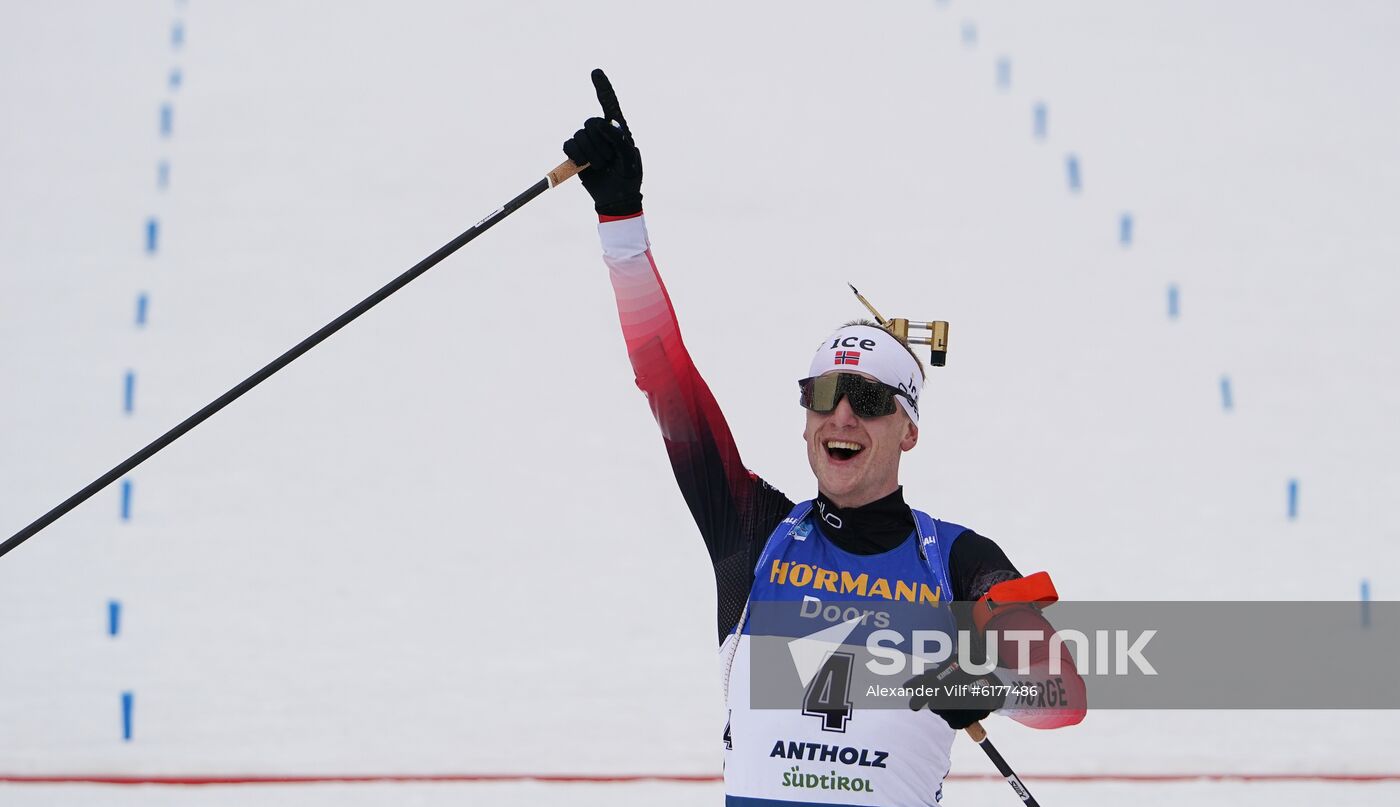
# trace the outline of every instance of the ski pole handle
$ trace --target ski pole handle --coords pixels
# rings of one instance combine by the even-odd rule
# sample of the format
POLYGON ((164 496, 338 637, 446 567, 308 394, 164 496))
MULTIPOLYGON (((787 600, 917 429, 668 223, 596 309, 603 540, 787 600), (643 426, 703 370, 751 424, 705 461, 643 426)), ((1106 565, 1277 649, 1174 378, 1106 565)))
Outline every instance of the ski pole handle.
POLYGON ((577 174, 590 165, 586 163, 582 166, 576 165, 571 159, 567 159, 560 164, 546 175, 549 183, 549 188, 555 187, 577 174))
POLYGON ((1039 807, 1038 803, 1014 771, 1000 754, 988 738, 985 730, 978 722, 974 722, 965 729, 967 733, 984 751, 1018 796, 1027 807, 1039 807))

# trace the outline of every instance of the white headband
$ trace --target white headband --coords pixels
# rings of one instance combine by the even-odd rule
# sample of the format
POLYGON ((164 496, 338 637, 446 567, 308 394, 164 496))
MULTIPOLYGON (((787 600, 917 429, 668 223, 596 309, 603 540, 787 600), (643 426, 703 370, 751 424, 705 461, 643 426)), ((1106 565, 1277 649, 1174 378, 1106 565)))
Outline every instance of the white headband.
POLYGON ((895 398, 914 423, 918 423, 918 401, 921 393, 923 381, 917 361, 899 340, 879 326, 849 325, 840 329, 827 338, 816 351, 810 366, 808 376, 815 377, 834 371, 858 372, 871 376, 888 385, 898 388, 908 396, 909 400, 900 395, 895 398))

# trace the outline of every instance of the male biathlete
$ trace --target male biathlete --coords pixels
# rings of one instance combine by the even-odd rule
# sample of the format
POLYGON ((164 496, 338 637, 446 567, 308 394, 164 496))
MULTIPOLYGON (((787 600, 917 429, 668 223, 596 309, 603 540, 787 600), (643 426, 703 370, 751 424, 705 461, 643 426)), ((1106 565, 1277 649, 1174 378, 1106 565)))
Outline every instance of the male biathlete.
MULTIPOLYGON (((932 518, 906 505, 898 478, 900 457, 916 445, 924 369, 907 345, 874 323, 847 324, 823 341, 799 385, 808 460, 818 483, 816 499, 795 503, 746 468, 719 407, 688 354, 650 248, 642 208, 640 153, 605 75, 593 72, 604 117, 590 118, 562 147, 569 158, 585 168, 579 176, 593 200, 629 359, 660 428, 674 473, 709 553, 717 585, 718 635, 729 717, 723 733, 726 804, 938 805, 955 732, 999 709, 1027 725, 1049 729, 1078 723, 1085 713, 1084 685, 1065 652, 1057 676, 1046 673, 1049 643, 997 640, 1001 668, 1027 663, 1041 690, 1039 709, 1018 708, 1000 695, 944 709, 927 696, 907 698, 910 709, 845 710, 759 709, 750 705, 750 612, 760 604, 818 598, 885 605, 909 591, 909 599, 975 602, 975 628, 982 631, 1053 630, 1034 607, 1002 604, 1043 599, 1039 584, 1023 578, 994 541, 963 527, 932 518), (938 717, 918 711, 927 705, 938 717)), ((951 660, 910 682, 949 684, 994 679, 968 675, 951 660)))

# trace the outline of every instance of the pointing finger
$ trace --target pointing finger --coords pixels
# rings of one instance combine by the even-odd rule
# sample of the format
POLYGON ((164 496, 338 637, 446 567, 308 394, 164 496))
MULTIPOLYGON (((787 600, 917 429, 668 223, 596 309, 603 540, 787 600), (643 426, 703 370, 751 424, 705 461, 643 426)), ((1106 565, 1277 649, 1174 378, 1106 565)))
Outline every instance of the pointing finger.
POLYGON ((627 125, 615 92, 605 73, 600 69, 593 69, 591 76, 603 113, 604 118, 618 123, 624 131, 627 131, 627 125))

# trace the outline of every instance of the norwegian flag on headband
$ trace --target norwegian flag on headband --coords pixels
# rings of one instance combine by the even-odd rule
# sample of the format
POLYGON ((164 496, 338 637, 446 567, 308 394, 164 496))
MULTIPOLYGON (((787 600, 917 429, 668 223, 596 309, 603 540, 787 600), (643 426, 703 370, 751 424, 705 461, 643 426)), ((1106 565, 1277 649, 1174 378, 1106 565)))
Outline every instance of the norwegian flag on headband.
POLYGON ((907 390, 908 398, 897 396, 896 400, 913 422, 918 423, 918 412, 916 405, 923 383, 918 361, 900 340, 879 326, 856 324, 841 327, 817 346, 808 369, 807 377, 816 377, 834 371, 856 372, 868 375, 887 385, 907 390))

